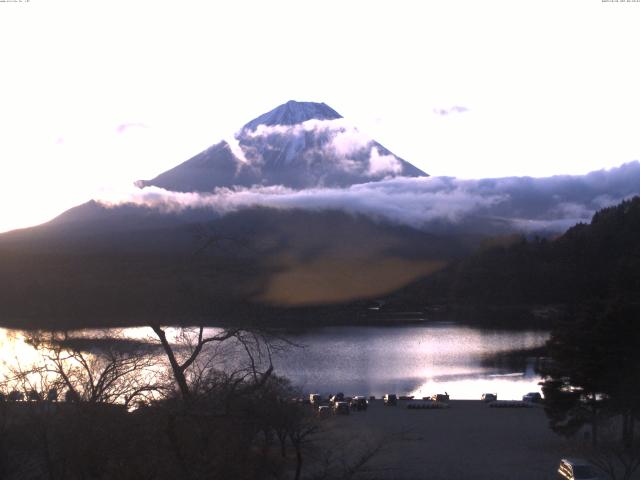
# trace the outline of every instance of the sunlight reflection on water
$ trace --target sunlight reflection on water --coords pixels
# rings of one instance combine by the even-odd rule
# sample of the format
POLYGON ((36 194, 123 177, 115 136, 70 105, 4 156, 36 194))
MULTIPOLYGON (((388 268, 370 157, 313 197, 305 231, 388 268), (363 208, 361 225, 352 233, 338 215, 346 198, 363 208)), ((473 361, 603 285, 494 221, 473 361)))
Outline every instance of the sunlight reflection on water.
MULTIPOLYGON (((482 393, 497 393, 500 399, 518 399, 528 392, 541 390, 537 383, 541 380, 534 371, 534 358, 517 357, 516 361, 488 361, 502 353, 530 349, 542 346, 550 335, 546 332, 485 330, 447 323, 413 326, 387 327, 367 327, 353 326, 320 328, 285 335, 302 348, 290 348, 274 358, 276 373, 287 377, 305 393, 316 392, 324 394, 341 391, 348 395, 381 395, 391 393, 413 395, 418 398, 447 391, 454 399, 479 399, 482 393)), ((0 329, 0 359, 5 366, 19 362, 24 365, 37 361, 38 355, 25 341, 20 332, 0 329)), ((146 327, 117 330, 125 337, 138 340, 156 340, 152 330, 146 327)), ((169 329, 168 338, 175 338, 176 329, 169 329)), ((90 336, 94 331, 84 331, 84 335, 90 336)), ((213 333, 219 329, 206 329, 213 333)))
POLYGON ((307 346, 303 349, 290 351, 286 357, 278 359, 276 366, 278 371, 306 391, 316 391, 323 394, 342 390, 346 394, 374 395, 379 396, 388 393, 406 394, 420 397, 447 391, 453 399, 479 399, 484 392, 498 393, 500 399, 518 399, 528 392, 541 390, 537 384, 540 379, 533 370, 533 359, 522 358, 517 366, 503 362, 496 365, 487 364, 486 360, 496 354, 541 347, 548 338, 548 332, 532 331, 517 332, 509 331, 490 331, 450 324, 428 324, 430 325, 395 327, 336 327, 316 329, 311 332, 290 336, 296 342, 307 346))

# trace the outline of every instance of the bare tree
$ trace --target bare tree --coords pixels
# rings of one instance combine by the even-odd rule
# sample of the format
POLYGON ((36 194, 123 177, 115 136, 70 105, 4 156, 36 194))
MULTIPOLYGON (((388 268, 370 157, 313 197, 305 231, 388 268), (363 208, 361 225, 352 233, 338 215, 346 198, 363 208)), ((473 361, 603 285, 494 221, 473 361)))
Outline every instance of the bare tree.
POLYGON ((213 372, 223 371, 228 390, 234 391, 242 386, 245 393, 256 390, 263 386, 273 372, 273 352, 281 350, 292 343, 262 331, 238 328, 224 329, 208 334, 204 326, 192 328, 179 328, 173 343, 168 340, 166 329, 158 325, 150 326, 158 338, 169 362, 174 379, 183 400, 191 400, 194 394, 209 387, 213 372), (226 359, 233 357, 237 362, 233 365, 222 366, 215 364, 214 360, 220 357, 223 346, 228 347, 224 352, 226 359))
MULTIPOLYGON (((53 448, 52 434, 55 412, 45 398, 58 397, 51 392, 56 392, 60 385, 59 377, 46 374, 46 368, 40 363, 23 366, 17 357, 12 365, 7 365, 3 383, 13 394, 8 396, 11 401, 6 405, 12 413, 12 417, 19 418, 21 439, 32 449, 28 459, 21 458, 15 463, 20 465, 20 474, 44 475, 50 480, 57 479, 55 464, 57 459, 53 448)), ((14 427, 13 434, 17 433, 14 427)))
POLYGON ((197 332, 194 337, 189 329, 182 328, 178 336, 181 341, 177 348, 168 341, 166 331, 158 325, 151 325, 151 327, 158 338, 169 362, 174 379, 184 400, 189 400, 192 395, 191 389, 187 380, 187 372, 189 368, 193 366, 207 344, 215 343, 220 343, 231 338, 236 334, 236 330, 226 330, 211 336, 204 336, 204 326, 198 327, 197 332), (189 350, 182 360, 179 350, 183 350, 189 350))
POLYGON ((313 451, 315 459, 314 469, 308 477, 313 480, 331 480, 335 479, 346 480, 361 477, 367 478, 384 470, 383 468, 371 468, 370 463, 390 442, 397 441, 404 433, 385 438, 375 437, 364 439, 357 437, 332 439, 327 445, 326 438, 317 439, 318 448, 313 451))
POLYGON ((163 369, 155 353, 145 346, 128 344, 123 349, 117 344, 120 339, 111 332, 105 332, 103 336, 89 340, 100 340, 99 347, 95 347, 89 352, 76 342, 67 333, 49 332, 50 333, 34 332, 26 340, 42 354, 43 364, 32 367, 31 372, 22 372, 26 378, 37 370, 42 372, 41 378, 54 377, 55 387, 61 390, 65 389, 68 393, 66 398, 91 403, 123 404, 127 408, 137 401, 148 401, 164 393, 167 388, 163 380, 163 369))
POLYGON ((295 480, 299 480, 301 476, 303 464, 303 447, 310 442, 319 431, 320 427, 315 418, 307 414, 295 419, 296 421, 291 422, 289 427, 288 434, 290 440, 294 448, 296 456, 295 473, 295 480))
MULTIPOLYGON (((640 467, 640 442, 636 441, 629 441, 625 438, 622 440, 618 437, 619 431, 610 423, 608 430, 604 430, 598 445, 587 450, 587 457, 592 464, 596 466, 606 474, 611 480, 630 480, 634 474, 640 467)), ((629 428, 626 424, 629 420, 623 417, 623 424, 622 429, 629 428)))
POLYGON ((5 388, 19 393, 24 401, 12 402, 13 418, 12 432, 21 440, 17 445, 12 445, 11 468, 15 478, 46 478, 50 480, 81 478, 98 478, 106 468, 115 468, 121 461, 131 465, 135 464, 132 452, 145 450, 140 445, 133 449, 130 433, 141 427, 125 410, 137 401, 146 401, 163 397, 167 390, 165 368, 159 359, 159 352, 108 331, 89 338, 54 332, 31 332, 25 338, 39 354, 33 364, 23 366, 18 359, 6 368, 5 388), (64 391, 67 402, 58 402, 59 393, 64 391), (120 460, 113 463, 115 456, 120 460))

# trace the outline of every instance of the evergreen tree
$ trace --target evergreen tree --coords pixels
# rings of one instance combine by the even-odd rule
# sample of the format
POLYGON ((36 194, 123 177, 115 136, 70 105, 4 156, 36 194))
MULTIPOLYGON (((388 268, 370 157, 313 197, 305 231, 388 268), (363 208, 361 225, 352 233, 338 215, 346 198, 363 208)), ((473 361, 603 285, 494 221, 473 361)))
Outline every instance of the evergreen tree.
POLYGON ((549 358, 539 371, 544 376, 543 391, 545 398, 545 409, 552 429, 558 433, 570 436, 586 425, 591 426, 593 445, 598 443, 598 425, 601 419, 620 415, 623 421, 621 441, 630 448, 634 443, 634 424, 640 413, 640 309, 637 305, 619 302, 614 302, 607 305, 595 304, 569 313, 566 320, 555 329, 547 345, 549 358))

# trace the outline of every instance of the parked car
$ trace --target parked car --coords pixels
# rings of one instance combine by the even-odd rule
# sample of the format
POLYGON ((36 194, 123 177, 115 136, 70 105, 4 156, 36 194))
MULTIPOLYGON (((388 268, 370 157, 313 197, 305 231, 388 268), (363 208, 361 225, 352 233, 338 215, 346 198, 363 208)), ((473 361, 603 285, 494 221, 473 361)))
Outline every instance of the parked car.
POLYGON ((481 399, 482 401, 487 402, 497 401, 497 394, 491 393, 484 393, 483 395, 482 393, 481 399))
POLYGON ((321 417, 327 416, 331 414, 331 410, 329 406, 326 405, 322 405, 318 407, 318 416, 322 416, 321 417))
POLYGON ((445 394, 435 394, 431 396, 431 400, 433 401, 442 402, 448 402, 449 400, 449 396, 446 392, 445 394))
POLYGON ((598 480, 600 477, 595 468, 589 463, 581 459, 567 458, 561 459, 557 473, 557 480, 598 480))
POLYGON ((58 399, 58 391, 56 388, 52 388, 48 390, 46 399, 51 402, 53 401, 57 401, 58 399))
POLYGON ((350 412, 349 404, 347 402, 343 401, 336 401, 334 405, 334 413, 337 414, 344 414, 348 415, 350 412))
POLYGON ((16 390, 12 390, 8 395, 7 397, 8 401, 23 401, 24 399, 24 393, 20 391, 16 390))
POLYGON ((320 405, 321 401, 322 400, 321 395, 313 393, 309 395, 309 400, 312 406, 317 407, 320 405))
POLYGON ((335 404, 337 402, 344 401, 344 394, 341 392, 339 392, 334 395, 330 396, 329 400, 331 404, 335 404))
POLYGON ((542 397, 540 393, 538 392, 532 392, 525 394, 521 399, 525 402, 538 403, 542 402, 542 397))
POLYGON ((387 406, 393 406, 397 405, 397 396, 394 394, 385 394, 384 397, 384 405, 387 406))
POLYGON ((368 402, 366 398, 364 397, 356 396, 351 400, 350 405, 352 409, 359 411, 366 411, 368 407, 368 402))

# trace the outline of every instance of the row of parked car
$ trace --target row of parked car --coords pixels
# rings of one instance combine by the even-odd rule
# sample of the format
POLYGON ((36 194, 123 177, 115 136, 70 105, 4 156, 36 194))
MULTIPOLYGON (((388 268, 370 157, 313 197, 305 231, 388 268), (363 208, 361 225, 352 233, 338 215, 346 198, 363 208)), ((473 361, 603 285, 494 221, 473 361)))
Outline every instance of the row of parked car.
MULTIPOLYGON (((394 394, 386 394, 383 398, 384 404, 388 406, 393 406, 397 404, 398 399, 401 400, 410 401, 415 400, 415 396, 402 396, 398 397, 394 394)), ((426 397, 422 397, 422 401, 443 402, 449 402, 449 396, 446 392, 445 394, 436 394, 426 397)))
MULTIPOLYGON (((366 411, 370 400, 375 400, 374 395, 368 398, 363 396, 347 397, 340 392, 333 395, 329 395, 326 400, 319 394, 315 393, 309 394, 309 403, 323 414, 330 413, 348 414, 351 411, 366 411)), ((414 396, 398 396, 395 394, 385 394, 383 397, 383 402, 385 406, 393 406, 397 405, 398 400, 415 400, 414 396)), ((450 398, 447 392, 443 394, 435 394, 425 397, 421 397, 423 401, 443 403, 448 403, 450 398)), ((537 392, 530 392, 523 396, 522 401, 528 403, 538 403, 542 401, 541 393, 537 392)), ((493 403, 498 401, 498 397, 496 393, 485 393, 481 395, 481 400, 488 403, 493 403)))
MULTIPOLYGON (((369 401, 375 400, 374 395, 368 398, 363 396, 345 397, 343 393, 328 396, 326 400, 319 394, 313 393, 309 395, 309 403, 322 415, 331 413, 340 414, 347 414, 351 411, 366 411, 368 407, 369 401)), ((398 400, 413 400, 415 396, 398 396, 395 394, 385 394, 383 397, 383 402, 385 406, 393 406, 397 405, 398 400)), ((423 400, 437 402, 449 402, 449 394, 444 394, 435 394, 429 397, 423 397, 423 400)))
MULTIPOLYGON (((542 403, 542 395, 538 392, 531 392, 526 394, 522 398, 522 402, 533 403, 542 403)), ((481 395, 481 400, 485 402, 495 402, 499 399, 496 393, 485 393, 481 395)))
POLYGON ((352 411, 366 411, 368 407, 369 402, 366 397, 361 396, 349 397, 345 397, 343 393, 328 396, 328 401, 325 401, 320 394, 310 394, 309 401, 314 408, 317 408, 318 412, 321 416, 331 414, 348 414, 352 411))

